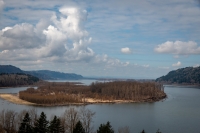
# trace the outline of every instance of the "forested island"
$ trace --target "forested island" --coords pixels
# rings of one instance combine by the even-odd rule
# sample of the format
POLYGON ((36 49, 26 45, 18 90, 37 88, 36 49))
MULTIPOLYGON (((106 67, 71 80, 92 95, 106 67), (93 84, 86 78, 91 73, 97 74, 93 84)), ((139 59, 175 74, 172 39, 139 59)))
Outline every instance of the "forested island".
POLYGON ((187 67, 185 68, 181 68, 177 70, 171 71, 166 75, 158 78, 156 80, 157 82, 169 84, 181 84, 185 85, 183 84, 190 85, 200 85, 200 67, 187 67))
POLYGON ((57 83, 59 82, 45 83, 47 84, 41 86, 36 89, 32 88, 28 88, 27 90, 19 92, 19 98, 29 102, 38 104, 43 105, 61 105, 74 104, 72 103, 78 104, 101 103, 107 103, 130 102, 152 102, 160 100, 166 98, 166 94, 164 93, 164 89, 162 85, 155 82, 139 82, 133 81, 135 82, 127 81, 115 81, 113 82, 107 82, 103 83, 99 82, 93 83, 89 86, 78 84, 71 83, 67 82, 63 82, 57 83))

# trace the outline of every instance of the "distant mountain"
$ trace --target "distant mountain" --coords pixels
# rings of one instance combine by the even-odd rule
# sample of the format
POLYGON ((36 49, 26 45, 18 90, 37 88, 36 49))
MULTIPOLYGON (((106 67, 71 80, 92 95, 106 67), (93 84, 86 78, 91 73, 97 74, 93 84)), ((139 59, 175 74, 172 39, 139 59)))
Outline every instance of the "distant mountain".
POLYGON ((64 73, 53 71, 46 70, 30 71, 24 71, 14 66, 10 65, 0 65, 0 74, 4 73, 8 74, 21 73, 28 74, 36 77, 40 79, 47 80, 65 79, 72 80, 83 79, 83 76, 81 75, 76 74, 72 73, 64 73))
POLYGON ((200 84, 200 67, 185 67, 187 68, 182 68, 177 70, 171 71, 166 75, 158 78, 157 77, 156 81, 166 83, 171 83, 186 84, 200 84))
POLYGON ((72 80, 83 79, 83 76, 82 75, 78 75, 73 73, 63 73, 54 71, 44 70, 40 70, 36 71, 24 71, 27 73, 34 76, 38 77, 38 78, 46 80, 51 79, 65 79, 72 80))
POLYGON ((8 87, 15 86, 28 85, 32 85, 40 81, 39 78, 26 74, 21 73, 11 74, 7 74, 3 73, 1 74, 0 75, 0 87, 8 87))
POLYGON ((14 66, 10 65, 0 65, 0 74, 3 73, 9 73, 7 74, 12 73, 22 73, 24 72, 20 69, 14 66))

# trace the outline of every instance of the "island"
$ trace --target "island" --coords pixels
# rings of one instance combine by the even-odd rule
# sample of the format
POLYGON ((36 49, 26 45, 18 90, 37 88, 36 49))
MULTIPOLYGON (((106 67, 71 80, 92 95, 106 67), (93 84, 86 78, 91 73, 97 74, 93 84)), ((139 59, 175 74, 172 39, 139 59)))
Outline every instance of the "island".
POLYGON ((67 82, 49 82, 44 85, 41 86, 36 89, 32 88, 28 88, 27 90, 19 92, 18 97, 22 100, 29 102, 32 105, 50 106, 67 105, 73 104, 80 105, 84 104, 103 103, 125 103, 148 102, 154 102, 166 98, 166 93, 165 95, 164 89, 162 85, 155 82, 151 82, 121 81, 116 81, 112 82, 99 82, 93 83, 89 86, 67 82))

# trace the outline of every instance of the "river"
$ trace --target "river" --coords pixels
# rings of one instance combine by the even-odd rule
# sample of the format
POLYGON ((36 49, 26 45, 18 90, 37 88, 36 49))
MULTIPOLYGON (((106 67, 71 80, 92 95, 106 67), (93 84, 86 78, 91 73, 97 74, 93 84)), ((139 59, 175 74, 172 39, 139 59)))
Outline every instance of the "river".
MULTIPOLYGON (((95 131, 101 123, 105 123, 109 120, 116 133, 119 127, 128 126, 132 133, 139 133, 144 129, 148 133, 155 133, 159 128, 162 133, 195 133, 200 132, 200 87, 176 86, 169 86, 165 85, 165 91, 167 94, 168 98, 162 101, 157 102, 153 103, 134 103, 112 104, 100 104, 86 105, 86 109, 87 108, 95 112, 96 112, 93 121, 95 131)), ((72 106, 59 106, 55 107, 35 107, 39 114, 43 111, 46 113, 48 118, 54 115, 60 116, 66 109, 72 106)), ((18 105, 8 102, 4 100, 0 99, 0 111, 4 109, 9 109, 14 110, 18 112, 24 109, 34 108, 32 106, 22 105, 18 105)), ((23 90, 27 87, 18 87, 20 88, 0 89, 0 93, 15 93, 21 90, 23 90)), ((92 81, 79 81, 88 84, 92 81)), ((80 106, 73 106, 79 110, 80 106)))

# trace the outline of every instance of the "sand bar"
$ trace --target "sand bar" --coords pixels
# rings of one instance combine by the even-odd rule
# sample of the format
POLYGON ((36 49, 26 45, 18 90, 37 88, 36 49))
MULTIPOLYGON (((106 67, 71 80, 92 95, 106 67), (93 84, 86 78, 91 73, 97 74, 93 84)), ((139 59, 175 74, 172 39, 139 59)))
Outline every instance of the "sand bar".
POLYGON ((4 99, 8 101, 16 104, 29 105, 35 105, 37 104, 33 103, 20 99, 17 95, 11 94, 0 94, 0 98, 4 99))

